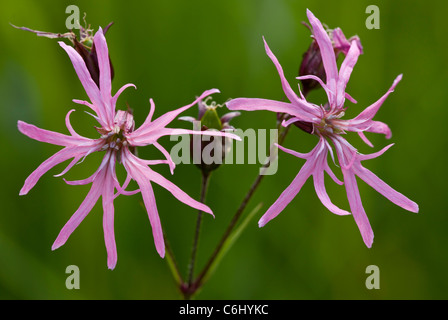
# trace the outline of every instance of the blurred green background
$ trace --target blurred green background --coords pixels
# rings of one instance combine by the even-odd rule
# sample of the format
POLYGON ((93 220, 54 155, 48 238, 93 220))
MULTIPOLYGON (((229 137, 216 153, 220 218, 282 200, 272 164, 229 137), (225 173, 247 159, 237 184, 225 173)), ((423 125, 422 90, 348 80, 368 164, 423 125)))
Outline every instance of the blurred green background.
MULTIPOLYGON (((16 123, 19 119, 49 130, 67 133, 63 118, 73 107, 72 123, 77 131, 92 138, 97 136, 92 119, 72 99, 88 99, 65 52, 52 40, 12 28, 9 23, 44 31, 65 32, 66 6, 77 4, 93 28, 115 22, 106 36, 115 70, 114 91, 127 82, 135 83, 138 90, 128 89, 119 100, 119 107, 124 108, 126 101, 133 108, 137 126, 142 123, 149 109, 148 98, 154 98, 156 105, 156 116, 189 103, 206 89, 219 88, 222 93, 213 97, 219 104, 234 97, 256 97, 283 100, 283 94, 277 72, 265 53, 262 40, 263 35, 278 58, 293 88, 302 54, 310 44, 309 31, 300 22, 306 20, 306 7, 331 28, 341 27, 347 36, 359 34, 364 49, 346 90, 359 102, 349 107, 346 118, 355 115, 386 92, 398 74, 403 73, 403 80, 378 113, 376 119, 387 122, 394 133, 390 142, 382 136, 368 135, 377 150, 392 142, 396 145, 382 156, 364 164, 393 187, 420 204, 420 214, 414 214, 394 205, 360 180, 361 197, 375 234, 373 248, 366 248, 351 215, 342 217, 331 214, 318 200, 311 180, 307 182, 300 193, 280 216, 259 230, 257 220, 289 184, 303 164, 302 160, 280 152, 278 173, 265 178, 245 213, 263 201, 263 207, 198 295, 197 299, 446 299, 448 285, 446 168, 447 140, 445 119, 448 115, 446 16, 448 7, 443 1, 299 1, 295 0, 159 1, 46 1, 16 0, 0 4, 0 133, 2 137, 0 212, 0 299, 180 299, 166 262, 156 253, 147 216, 141 205, 141 195, 119 197, 115 202, 115 231, 119 258, 115 271, 107 269, 102 227, 102 208, 99 202, 62 248, 53 252, 50 248, 61 228, 83 200, 90 186, 67 186, 61 178, 53 178, 65 167, 59 166, 45 175, 28 195, 19 197, 19 191, 28 174, 60 148, 29 139, 18 132, 16 123), (368 290, 365 285, 366 267, 375 264, 380 268, 380 290, 368 290), (365 8, 374 3, 380 8, 380 30, 367 30, 365 8), (65 286, 67 265, 77 265, 80 269, 80 290, 68 290, 65 286)), ((213 174, 207 200, 217 218, 205 216, 200 239, 198 269, 204 264, 258 172, 259 165, 225 165, 213 174)), ((165 190, 155 185, 158 208, 165 231, 183 273, 186 269, 197 212, 176 200, 165 190)), ((155 167, 193 197, 199 198, 200 173, 193 165, 178 165, 172 178, 164 166, 155 167)), ((262 129, 275 127, 275 115, 261 111, 243 114, 232 122, 236 127, 262 129)), ((293 127, 284 145, 301 152, 308 152, 316 142, 315 138, 293 127)), ((100 161, 100 155, 93 155, 66 175, 69 180, 82 179, 91 174, 100 161)), ((345 190, 328 179, 327 190, 336 204, 348 209, 345 190)), ((347 139, 362 152, 372 152, 354 133, 347 139)), ((149 148, 138 149, 142 158, 157 155, 149 148)), ((314 92, 309 99, 318 102, 323 98, 322 92, 314 92)), ((193 108, 183 115, 196 115, 197 109, 193 108)), ((180 121, 174 121, 170 127, 186 125, 180 121)), ((162 144, 169 147, 172 143, 164 137, 162 144)))

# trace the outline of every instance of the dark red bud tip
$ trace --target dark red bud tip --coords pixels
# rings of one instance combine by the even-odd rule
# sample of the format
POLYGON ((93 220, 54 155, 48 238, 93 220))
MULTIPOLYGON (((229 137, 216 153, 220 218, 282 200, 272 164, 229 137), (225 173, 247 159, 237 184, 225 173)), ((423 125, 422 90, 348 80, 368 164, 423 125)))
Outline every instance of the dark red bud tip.
MULTIPOLYGON (((93 81, 97 84, 99 88, 99 79, 100 73, 97 54, 93 43, 91 48, 88 47, 81 42, 79 42, 75 37, 74 42, 74 46, 75 50, 79 53, 84 61, 93 81)), ((114 77, 114 71, 112 63, 110 57, 109 58, 111 77, 112 81, 114 77)))
POLYGON ((312 134, 313 130, 313 124, 308 122, 296 121, 298 122, 294 122, 295 125, 302 130, 310 134, 312 134))
MULTIPOLYGON (((298 72, 299 76, 314 75, 320 78, 325 84, 326 80, 326 76, 319 47, 316 41, 313 40, 310 46, 307 51, 303 54, 303 58, 298 72)), ((305 80, 300 80, 302 84, 302 91, 304 95, 308 94, 310 91, 320 87, 319 83, 312 79, 303 79, 305 80)))

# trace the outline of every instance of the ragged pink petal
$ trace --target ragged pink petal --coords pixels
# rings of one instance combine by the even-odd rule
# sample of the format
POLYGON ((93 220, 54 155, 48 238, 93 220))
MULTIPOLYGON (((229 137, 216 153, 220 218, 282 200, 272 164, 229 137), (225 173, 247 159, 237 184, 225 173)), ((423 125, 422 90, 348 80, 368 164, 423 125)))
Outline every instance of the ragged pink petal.
POLYGON ((182 116, 184 117, 179 117, 178 120, 185 121, 193 123, 193 122, 198 121, 195 117, 189 116, 182 116))
POLYGON ((306 122, 318 122, 315 116, 309 113, 297 108, 292 104, 283 102, 265 99, 253 98, 237 98, 233 99, 226 103, 227 108, 231 110, 238 110, 251 111, 266 110, 278 113, 286 113, 300 119, 306 122))
POLYGON ((112 98, 111 103, 112 106, 116 106, 116 103, 119 97, 125 89, 126 89, 130 87, 134 87, 134 89, 137 89, 135 85, 131 83, 129 83, 127 84, 122 86, 115 94, 112 98))
POLYGON ((113 202, 114 198, 114 183, 113 178, 115 170, 115 164, 114 157, 111 157, 109 163, 108 167, 103 170, 107 170, 107 173, 105 175, 102 191, 103 217, 103 227, 105 243, 107 254, 107 264, 109 269, 114 269, 116 265, 117 261, 117 252, 115 239, 114 226, 114 206, 113 202))
POLYGON ((188 134, 208 136, 214 136, 225 137, 241 141, 241 139, 238 135, 228 132, 224 132, 210 129, 202 131, 203 130, 193 130, 177 128, 162 128, 162 129, 147 131, 146 133, 136 136, 131 134, 128 140, 133 146, 144 146, 152 144, 156 145, 156 142, 160 137, 164 136, 181 135, 188 134))
POLYGON ((368 146, 373 147, 373 144, 368 139, 365 135, 363 131, 359 131, 358 134, 360 137, 368 146))
POLYGON ((287 120, 283 120, 281 123, 281 124, 283 127, 287 127, 293 123, 301 121, 301 119, 294 117, 292 117, 287 120))
POLYGON ((71 113, 75 111, 75 109, 71 109, 66 115, 65 121, 66 125, 67 128, 72 136, 72 137, 80 139, 86 139, 78 134, 73 128, 70 121, 70 117, 71 113))
POLYGON ((99 76, 99 85, 100 91, 104 105, 105 109, 105 113, 110 124, 115 114, 115 105, 111 105, 111 73, 109 55, 108 48, 105 37, 103 31, 100 26, 94 37, 93 42, 94 40, 95 50, 98 58, 99 76))
MULTIPOLYGON (((191 207, 210 214, 213 215, 212 211, 209 207, 202 203, 194 199, 189 196, 183 191, 178 187, 163 176, 147 167, 144 160, 139 159, 129 152, 127 152, 125 157, 127 165, 132 167, 131 168, 134 172, 138 169, 139 174, 148 179, 158 184, 170 192, 175 197, 180 201, 186 204, 191 207)), ((135 180, 134 175, 133 178, 135 180)))
POLYGON ((298 109, 297 113, 304 113, 311 114, 317 116, 321 115, 319 108, 311 104, 306 103, 306 101, 299 99, 297 95, 292 89, 285 77, 283 70, 278 60, 274 54, 273 54, 263 36, 265 48, 267 54, 274 64, 278 72, 280 77, 283 90, 285 94, 294 107, 294 108, 298 109))
POLYGON ((378 157, 385 153, 388 149, 392 147, 395 144, 390 144, 388 145, 379 151, 374 153, 368 154, 357 154, 356 157, 358 161, 361 161, 373 159, 378 157))
POLYGON ((411 212, 417 213, 419 210, 418 204, 411 200, 391 187, 369 170, 365 168, 358 162, 353 166, 353 172, 361 179, 385 197, 390 201, 399 206, 411 212))
POLYGON ((162 115, 153 121, 147 121, 137 129, 134 132, 130 133, 129 138, 133 138, 138 136, 146 134, 150 131, 157 130, 163 128, 171 122, 178 117, 179 114, 185 111, 193 106, 206 97, 212 94, 221 92, 217 89, 212 89, 204 92, 192 103, 185 106, 168 112, 162 115))
POLYGON ((360 52, 358 46, 356 42, 352 42, 350 49, 347 54, 341 66, 339 71, 339 75, 337 83, 337 88, 336 107, 340 109, 344 108, 345 96, 345 90, 350 77, 354 67, 358 59, 360 52))
POLYGON ((365 130, 365 131, 373 133, 384 134, 386 138, 386 139, 390 139, 392 137, 392 133, 388 125, 382 122, 373 120, 369 122, 368 121, 368 126, 365 130))
POLYGON ((160 256, 164 257, 165 253, 165 249, 162 229, 160 220, 157 209, 153 190, 151 185, 151 181, 155 182, 163 187, 173 194, 178 200, 192 207, 207 213, 213 214, 209 207, 193 199, 175 185, 159 174, 148 168, 145 160, 142 160, 133 155, 129 150, 125 149, 122 154, 122 162, 129 175, 136 181, 139 186, 151 225, 156 249, 160 256))
POLYGON ((80 81, 84 88, 89 98, 92 103, 91 106, 94 106, 93 112, 94 110, 101 119, 107 119, 105 111, 105 107, 102 101, 102 97, 99 89, 96 84, 91 77, 91 76, 84 61, 80 55, 76 51, 73 47, 67 45, 63 42, 59 42, 59 45, 67 52, 80 81))
POLYGON ((367 216, 364 210, 358 188, 355 176, 351 170, 343 170, 344 182, 345 183, 347 196, 352 214, 360 232, 364 242, 369 249, 373 243, 374 234, 367 216))
POLYGON ((337 153, 344 179, 345 188, 351 211, 366 246, 370 248, 373 243, 373 231, 370 225, 370 223, 363 207, 354 171, 353 172, 354 163, 357 163, 352 159, 356 154, 356 149, 351 146, 344 138, 336 136, 332 140, 337 153))
POLYGON ((328 100, 329 101, 333 101, 336 94, 336 91, 334 91, 330 90, 328 86, 322 81, 322 79, 314 75, 306 75, 302 76, 296 77, 296 79, 301 80, 309 80, 309 79, 317 81, 319 83, 326 93, 328 100))
POLYGON ((150 171, 148 172, 151 180, 158 184, 167 190, 176 198, 180 201, 191 207, 214 216, 212 210, 206 205, 192 198, 177 186, 167 179, 158 173, 148 168, 150 171))
POLYGON ((223 115, 222 115, 220 119, 223 124, 228 123, 234 118, 239 116, 242 114, 239 112, 229 112, 223 115))
MULTIPOLYGON (((84 112, 91 116, 96 120, 97 120, 101 127, 106 128, 110 128, 110 125, 104 120, 101 117, 86 111, 84 112)), ((92 104, 89 102, 83 100, 73 99, 72 101, 75 103, 84 105, 90 108, 95 111, 96 114, 99 114, 98 108, 97 108, 92 104)))
POLYGON ((324 180, 324 169, 322 168, 320 169, 315 171, 313 175, 314 185, 316 193, 319 199, 324 206, 331 212, 338 215, 348 215, 351 213, 349 212, 341 209, 332 203, 329 197, 325 187, 324 180))
POLYGON ((277 144, 275 144, 277 147, 283 151, 292 155, 299 158, 306 159, 310 158, 313 154, 314 152, 314 148, 311 152, 304 154, 305 153, 300 153, 296 151, 289 149, 281 145, 277 144))
POLYGON ((345 93, 345 98, 349 100, 351 102, 355 104, 357 104, 357 100, 356 100, 346 92, 345 93))
POLYGON ((126 170, 137 183, 139 185, 152 230, 155 246, 158 253, 162 258, 165 256, 165 247, 163 233, 161 224, 157 209, 156 202, 153 190, 149 179, 145 173, 147 172, 146 167, 139 164, 137 160, 132 158, 133 155, 128 151, 122 159, 122 162, 126 169, 126 170))
POLYGON ((132 180, 132 176, 128 173, 125 181, 122 186, 119 183, 117 177, 116 179, 116 175, 114 175, 114 183, 116 190, 117 188, 117 192, 114 196, 114 199, 120 195, 127 195, 127 196, 136 194, 137 193, 141 192, 140 188, 132 191, 129 191, 125 190, 131 181, 132 180))
POLYGON ((287 206, 298 193, 305 182, 312 174, 316 193, 323 204, 325 206, 332 212, 339 215, 346 215, 351 213, 344 210, 340 209, 331 202, 326 191, 324 183, 324 171, 330 172, 331 177, 337 181, 338 181, 328 166, 327 161, 328 148, 325 139, 321 138, 319 142, 313 150, 306 154, 299 153, 281 146, 277 145, 281 150, 297 157, 306 159, 306 163, 302 167, 299 173, 290 185, 285 190, 273 205, 268 210, 259 221, 259 226, 261 227, 274 218, 287 206))
MULTIPOLYGON (((341 209, 332 203, 326 191, 325 185, 324 174, 326 171, 337 183, 340 182, 334 175, 330 169, 327 162, 328 149, 326 144, 324 138, 321 138, 319 144, 325 145, 321 152, 317 152, 313 155, 313 159, 307 160, 313 162, 315 166, 313 172, 313 179, 316 193, 318 197, 324 206, 331 212, 338 215, 349 215, 350 212, 341 209)), ((321 149, 316 147, 315 149, 321 149)))
MULTIPOLYGON (((74 137, 51 131, 39 128, 33 125, 24 122, 19 120, 18 123, 18 128, 21 133, 35 140, 61 146, 72 146, 78 144, 82 141, 79 137, 74 137)), ((87 140, 85 137, 83 140, 87 140)))
POLYGON ((362 205, 356 181, 356 175, 393 203, 411 212, 418 212, 419 209, 417 204, 392 188, 370 171, 361 165, 361 161, 375 158, 381 155, 392 146, 392 144, 375 153, 366 155, 359 154, 347 145, 339 142, 345 141, 343 138, 339 137, 333 140, 337 151, 344 177, 348 198, 352 212, 363 236, 366 245, 370 247, 373 240, 373 233, 362 205))
POLYGON ((147 211, 151 226, 153 234, 154 241, 156 249, 161 258, 164 258, 165 254, 165 247, 163 233, 160 220, 157 209, 156 202, 153 190, 151 184, 148 180, 136 180, 140 187, 141 192, 145 206, 147 211))
POLYGON ((307 15, 313 30, 313 34, 314 38, 318 44, 321 52, 322 60, 324 67, 327 79, 327 85, 331 91, 336 92, 336 84, 338 81, 338 70, 333 45, 326 31, 323 27, 321 23, 314 15, 311 11, 307 9, 307 15))
MULTIPOLYGON (((142 127, 145 128, 149 128, 150 125, 155 111, 155 104, 152 98, 149 99, 150 105, 150 110, 148 114, 148 115, 143 123, 137 130, 141 129, 142 127)), ((140 131, 144 131, 144 130, 140 130, 140 131)), ((145 131, 149 131, 147 130, 145 130, 145 131)), ((134 134, 135 136, 135 133, 134 134)))
MULTIPOLYGON (((171 174, 174 174, 175 164, 171 157, 171 156, 167 150, 161 145, 157 142, 153 142, 153 144, 165 157, 168 162, 171 174)), ((147 164, 146 162, 145 166, 147 164)))
POLYGON ((325 170, 330 177, 331 177, 333 181, 339 185, 343 185, 344 184, 343 181, 339 180, 328 165, 328 163, 325 168, 325 170))
POLYGON ((354 36, 347 40, 347 39, 340 28, 335 28, 331 33, 331 37, 335 50, 341 52, 345 55, 347 55, 352 43, 354 42, 356 43, 361 54, 363 54, 363 48, 361 44, 361 42, 358 36, 354 36))
POLYGON ((64 226, 60 232, 58 236, 52 246, 52 251, 58 248, 64 244, 73 232, 79 225, 91 210, 94 206, 101 195, 103 189, 103 185, 105 180, 106 170, 101 170, 94 180, 90 190, 78 209, 72 216, 64 226))
POLYGON ((166 128, 161 132, 161 136, 174 135, 181 135, 185 134, 202 135, 208 136, 223 137, 230 138, 238 141, 242 141, 241 137, 237 135, 230 132, 219 131, 214 129, 202 130, 191 130, 187 129, 171 128, 166 128))
POLYGON ((97 174, 97 172, 91 176, 87 178, 80 180, 74 180, 70 181, 65 179, 65 178, 63 179, 66 184, 71 185, 85 185, 91 183, 92 183, 95 178, 97 174))
POLYGON ((63 162, 72 158, 78 158, 84 156, 90 150, 92 146, 82 146, 78 147, 67 147, 61 150, 46 160, 35 170, 29 175, 24 184, 19 194, 22 195, 27 194, 35 185, 41 177, 44 174, 55 166, 63 162))
POLYGON ((348 120, 349 124, 353 122, 353 126, 358 127, 362 126, 367 127, 371 127, 371 124, 367 122, 373 119, 373 118, 376 114, 381 106, 387 98, 389 94, 393 92, 397 84, 401 81, 402 77, 401 73, 394 81, 392 85, 388 91, 378 100, 374 103, 361 112, 358 116, 351 120, 348 120))
POLYGON ((73 158, 73 159, 70 163, 61 173, 54 175, 54 177, 59 177, 65 174, 66 173, 83 158, 84 155, 80 155, 73 158))
POLYGON ((307 161, 303 166, 290 185, 286 188, 275 202, 271 206, 261 218, 258 223, 259 227, 263 227, 265 225, 271 220, 278 216, 278 214, 284 210, 286 206, 290 203, 299 192, 306 181, 310 176, 312 174, 313 166, 311 162, 307 161))
POLYGON ((109 165, 110 160, 112 156, 112 152, 108 152, 103 158, 103 159, 100 165, 96 171, 89 177, 85 179, 73 181, 69 181, 65 179, 64 180, 67 184, 72 185, 85 185, 93 182, 96 178, 96 177, 103 169, 104 168, 109 165))

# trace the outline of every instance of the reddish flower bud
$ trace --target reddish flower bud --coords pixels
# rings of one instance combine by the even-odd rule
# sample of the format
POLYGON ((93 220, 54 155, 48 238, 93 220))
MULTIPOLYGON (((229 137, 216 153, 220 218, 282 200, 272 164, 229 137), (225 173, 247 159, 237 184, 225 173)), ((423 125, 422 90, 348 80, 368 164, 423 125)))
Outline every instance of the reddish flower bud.
MULTIPOLYGON (((326 80, 326 76, 319 47, 313 36, 313 39, 307 51, 303 54, 303 58, 298 72, 299 76, 313 75, 319 77, 325 84, 326 80)), ((331 40, 336 57, 336 59, 341 52, 344 56, 347 54, 351 44, 355 40, 362 55, 363 49, 360 40, 358 36, 354 36, 347 40, 344 34, 340 28, 337 28, 333 30, 327 28, 327 32, 331 40)), ((310 79, 300 80, 302 84, 302 91, 305 96, 312 90, 320 87, 317 81, 310 79)), ((310 30, 312 29, 308 25, 304 23, 310 30)))
MULTIPOLYGON (((99 71, 98 60, 96 50, 94 46, 93 39, 93 30, 88 26, 84 27, 80 26, 79 37, 79 41, 73 30, 65 33, 54 33, 35 30, 24 27, 18 27, 11 24, 14 27, 18 29, 34 33, 38 36, 44 37, 52 39, 68 39, 73 45, 75 49, 80 55, 84 61, 91 76, 93 81, 99 86, 99 71)), ((111 80, 114 76, 114 72, 112 64, 109 57, 111 73, 111 80)), ((110 27, 114 23, 112 22, 103 29, 104 35, 110 27)))
MULTIPOLYGON (((326 75, 322 60, 321 52, 317 43, 313 35, 313 39, 307 51, 303 54, 303 58, 299 70, 299 76, 313 75, 321 79, 326 84, 326 75)), ((336 58, 341 53, 346 56, 353 41, 357 43, 360 53, 363 54, 363 48, 358 36, 354 36, 347 40, 344 34, 340 28, 337 28, 333 30, 329 29, 326 30, 331 41, 336 58)), ((311 91, 317 88, 320 88, 320 84, 316 80, 310 79, 301 79, 302 89, 302 94, 305 96, 311 91)), ((313 133, 313 124, 305 122, 298 121, 293 124, 302 130, 308 133, 313 133)), ((312 30, 305 22, 304 24, 311 30, 312 30)))

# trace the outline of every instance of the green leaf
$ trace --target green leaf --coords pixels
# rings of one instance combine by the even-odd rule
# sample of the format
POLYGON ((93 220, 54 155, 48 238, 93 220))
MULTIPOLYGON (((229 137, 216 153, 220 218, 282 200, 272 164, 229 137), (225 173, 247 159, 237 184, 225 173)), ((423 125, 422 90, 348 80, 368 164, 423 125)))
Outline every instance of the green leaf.
POLYGON ((203 278, 202 283, 205 283, 208 279, 214 272, 222 259, 231 248, 248 225, 252 219, 261 208, 263 204, 259 203, 244 219, 240 224, 229 236, 226 240, 209 269, 207 273, 203 278))
POLYGON ((169 246, 165 238, 166 247, 166 251, 165 258, 175 281, 178 286, 182 284, 183 280, 179 272, 179 270, 173 255, 169 246))

